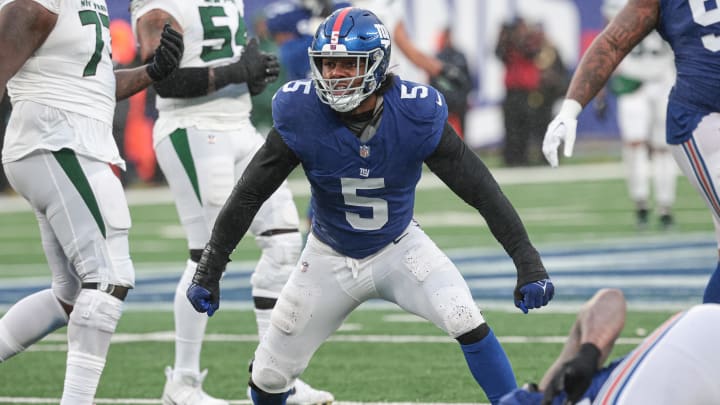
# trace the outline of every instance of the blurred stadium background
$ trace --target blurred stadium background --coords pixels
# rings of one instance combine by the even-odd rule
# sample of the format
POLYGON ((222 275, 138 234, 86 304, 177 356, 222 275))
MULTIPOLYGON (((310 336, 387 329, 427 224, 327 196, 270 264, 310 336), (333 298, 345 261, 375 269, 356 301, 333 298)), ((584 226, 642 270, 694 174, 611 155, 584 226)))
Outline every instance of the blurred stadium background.
MULTIPOLYGON (((602 118, 589 109, 580 116, 576 157, 556 170, 542 166, 503 168, 496 150, 504 138, 499 103, 503 98, 502 65, 493 52, 500 26, 517 14, 541 26, 557 47, 566 66, 571 69, 602 26, 599 0, 526 0, 522 1, 458 0, 406 0, 406 22, 418 47, 432 54, 438 34, 447 26, 452 30, 454 41, 468 58, 475 83, 470 102, 465 139, 488 164, 511 201, 515 204, 557 287, 557 295, 550 307, 524 317, 512 305, 511 296, 515 280, 513 265, 489 233, 482 218, 453 195, 429 172, 424 175, 417 197, 416 218, 436 242, 450 254, 465 275, 481 308, 508 351, 520 383, 538 380, 558 350, 573 319, 572 311, 600 287, 621 287, 629 299, 631 314, 618 353, 628 350, 670 313, 701 301, 702 289, 718 257, 709 213, 685 179, 680 179, 675 211, 677 226, 664 231, 655 223, 641 233, 634 227, 634 208, 626 196, 613 98, 602 118)), ((116 136, 132 169, 123 175, 132 212, 131 250, 137 269, 137 288, 130 295, 98 394, 98 403, 158 403, 164 380, 162 368, 172 362, 172 295, 186 256, 185 242, 171 198, 153 158, 150 135, 154 114, 151 90, 118 105, 116 136)), ((486 400, 467 372, 459 349, 433 327, 381 302, 369 302, 349 320, 330 342, 323 346, 306 373, 306 381, 334 392, 339 403, 480 403, 486 400)), ((250 307, 249 277, 259 253, 252 240, 243 240, 236 251, 223 285, 222 309, 210 323, 203 362, 212 372, 206 388, 211 393, 244 404, 247 362, 255 346, 255 327, 250 307)), ((34 217, 25 202, 7 189, 0 200, 0 312, 31 291, 47 288, 48 274, 34 217)), ((56 403, 62 388, 65 342, 63 334, 57 333, 0 367, 0 403, 56 403)), ((118 66, 137 64, 126 1, 109 1, 113 35, 113 54, 118 66)), ((301 173, 294 173, 290 182, 302 214, 308 205, 308 186, 301 173)), ((247 25, 255 30, 269 1, 245 0, 247 25)), ((420 81, 427 80, 407 66, 400 66, 400 75, 420 81)))

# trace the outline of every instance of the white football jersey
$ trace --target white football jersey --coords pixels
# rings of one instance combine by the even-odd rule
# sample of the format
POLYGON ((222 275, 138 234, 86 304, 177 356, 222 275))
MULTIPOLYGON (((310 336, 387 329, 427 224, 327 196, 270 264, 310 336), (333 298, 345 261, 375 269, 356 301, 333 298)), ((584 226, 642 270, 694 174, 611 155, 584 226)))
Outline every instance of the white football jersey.
MULTIPOLYGON (((247 37, 243 11, 243 0, 132 0, 131 7, 133 30, 137 32, 136 22, 140 17, 153 10, 160 9, 171 15, 182 28, 185 51, 179 68, 220 66, 238 61, 246 43, 247 37)), ((157 98, 157 105, 159 116, 155 124, 154 139, 155 144, 177 128, 194 126, 203 129, 232 129, 249 120, 251 109, 251 100, 246 83, 229 85, 208 95, 194 98, 157 98)))
POLYGON ((657 31, 653 31, 644 39, 627 55, 616 69, 616 73, 632 79, 640 81, 657 80, 672 83, 675 74, 674 59, 673 53, 669 45, 665 42, 657 31))
POLYGON ((57 23, 42 46, 34 53, 8 83, 7 88, 13 104, 23 101, 31 101, 84 115, 104 122, 111 125, 115 106, 115 79, 111 57, 110 33, 109 29, 110 21, 105 0, 79 0, 73 1, 51 0, 34 0, 58 16, 57 23))
MULTIPOLYGON (((2 159, 4 163, 19 160, 36 150, 57 150, 68 148, 79 154, 124 167, 124 162, 120 156, 112 132, 116 83, 112 63, 108 12, 105 0, 33 0, 57 15, 57 23, 42 46, 33 53, 17 73, 9 80, 7 87, 13 108, 4 141, 2 159)), ((0 7, 9 5, 12 1, 0 3, 0 7)))

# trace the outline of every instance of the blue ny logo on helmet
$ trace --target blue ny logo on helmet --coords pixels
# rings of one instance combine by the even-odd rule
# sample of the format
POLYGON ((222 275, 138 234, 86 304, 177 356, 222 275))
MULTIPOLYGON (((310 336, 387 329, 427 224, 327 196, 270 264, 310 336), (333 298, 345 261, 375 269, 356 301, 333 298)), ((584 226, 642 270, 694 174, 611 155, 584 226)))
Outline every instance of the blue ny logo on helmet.
POLYGON ((373 13, 364 9, 349 7, 337 10, 324 20, 318 28, 308 52, 310 60, 311 72, 318 97, 336 111, 343 112, 351 111, 378 88, 386 78, 391 48, 389 31, 373 13), (322 75, 322 60, 326 58, 356 58, 357 73, 354 77, 338 79, 325 79, 322 75))

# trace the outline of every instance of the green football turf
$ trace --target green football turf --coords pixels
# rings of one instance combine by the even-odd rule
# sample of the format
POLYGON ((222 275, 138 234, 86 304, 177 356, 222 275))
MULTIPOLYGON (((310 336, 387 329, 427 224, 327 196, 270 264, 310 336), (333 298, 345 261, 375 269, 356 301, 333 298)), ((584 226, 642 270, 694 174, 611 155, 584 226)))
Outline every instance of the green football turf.
MULTIPOLYGON (((320 348, 303 377, 318 388, 331 390, 340 401, 444 402, 482 402, 486 399, 467 371, 462 354, 456 344, 427 322, 398 322, 397 318, 408 321, 402 312, 362 309, 352 314, 336 337, 357 336, 360 341, 332 340, 320 348), (378 342, 361 341, 369 335, 410 337, 415 340, 432 337, 430 342, 389 343, 385 337, 378 342)), ((627 197, 624 182, 617 180, 538 184, 506 184, 502 188, 522 217, 532 239, 541 251, 544 246, 570 246, 619 239, 638 240, 663 234, 653 222, 651 230, 638 234, 634 226, 633 208, 627 197)), ((173 341, 167 338, 173 327, 172 313, 164 311, 132 311, 125 312, 118 328, 118 337, 133 338, 133 343, 116 342, 112 345, 97 397, 123 400, 123 398, 158 399, 164 383, 163 368, 173 362, 173 341), (166 332, 160 341, 148 341, 143 333, 166 332)), ((518 382, 537 381, 556 355, 573 320, 573 315, 554 311, 550 308, 528 315, 489 311, 483 313, 502 341, 515 370, 518 382), (528 338, 524 343, 513 343, 502 340, 512 336, 528 338), (556 337, 555 343, 537 342, 537 337, 556 337)), ((238 400, 245 399, 247 364, 257 343, 237 338, 256 333, 252 312, 223 309, 212 318, 207 331, 218 339, 205 343, 202 362, 211 371, 204 387, 213 395, 238 400)), ((478 249, 502 251, 479 215, 445 188, 417 191, 416 216, 428 234, 444 249, 478 249)), ((63 330, 24 353, 0 365, 0 397, 32 397, 59 398, 62 388, 65 356, 63 330)), ((148 269, 157 264, 183 264, 186 254, 186 246, 174 205, 132 205, 133 226, 130 239, 133 259, 139 269, 148 269)), ((29 212, 0 213, 0 261, 3 267, 1 278, 37 277, 48 278, 48 272, 40 244, 35 217, 29 212)), ((679 178, 676 209, 676 234, 712 234, 710 214, 684 178, 679 178)), ((631 311, 623 337, 636 338, 651 330, 667 317, 668 312, 643 312, 631 311)), ((237 261, 258 259, 259 252, 251 238, 241 242, 233 257, 237 261)), ((622 354, 631 348, 637 339, 616 346, 615 354, 622 354)), ((308 201, 306 195, 297 198, 298 210, 304 214, 308 201)))
MULTIPOLYGON (((306 381, 333 392, 339 401, 394 402, 486 402, 485 397, 468 372, 459 346, 432 325, 399 311, 370 309, 354 312, 339 332, 318 351, 304 375, 306 381), (412 338, 417 341, 401 343, 342 341, 351 336, 354 340, 384 336, 399 338, 412 338), (429 342, 419 342, 423 339, 434 339, 429 342)), ((98 392, 98 398, 123 398, 146 399, 159 398, 164 382, 163 368, 173 360, 173 345, 171 341, 143 341, 142 333, 172 331, 172 315, 168 312, 131 311, 124 314, 116 333, 119 338, 134 337, 138 342, 113 344, 98 392)), ((254 318, 250 311, 221 310, 209 322, 207 333, 214 339, 204 344, 202 364, 211 370, 205 386, 209 393, 231 399, 243 399, 248 376, 247 365, 256 343, 252 341, 231 341, 255 333, 254 318)), ((561 343, 547 343, 532 341, 539 337, 564 337, 574 319, 574 315, 537 312, 531 315, 491 311, 484 314, 501 340, 511 337, 526 337, 530 342, 503 344, 514 367, 518 382, 538 381, 561 347, 561 343)), ((62 347, 53 347, 63 343, 63 334, 56 334, 35 346, 49 351, 29 351, 3 364, 0 370, 4 396, 59 398, 61 393, 65 353, 62 347)), ((639 339, 636 330, 650 331, 670 314, 661 312, 644 313, 630 312, 623 337, 639 339)), ((619 344, 613 354, 624 354, 635 344, 619 344)))

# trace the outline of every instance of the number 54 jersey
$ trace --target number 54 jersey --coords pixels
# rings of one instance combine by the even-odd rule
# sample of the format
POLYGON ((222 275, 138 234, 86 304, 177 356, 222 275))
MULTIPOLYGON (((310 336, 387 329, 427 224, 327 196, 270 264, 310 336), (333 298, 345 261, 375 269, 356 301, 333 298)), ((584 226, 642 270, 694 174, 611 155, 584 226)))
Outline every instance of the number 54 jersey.
POLYGON ((58 16, 56 25, 40 48, 30 57, 19 71, 7 84, 8 92, 14 105, 25 100, 84 115, 111 125, 115 106, 115 79, 111 58, 110 35, 110 22, 105 0, 34 0, 58 16))
MULTIPOLYGON (((140 18, 152 10, 161 10, 172 16, 182 29, 185 49, 179 68, 189 68, 222 66, 239 60, 247 40, 246 26, 243 18, 244 6, 242 0, 132 0, 131 7, 133 30, 137 34, 137 23, 140 18)), ((195 127, 214 130, 233 130, 244 124, 249 120, 251 109, 251 100, 246 83, 228 85, 208 95, 191 98, 167 98, 157 97, 156 105, 159 113, 154 132, 154 140, 155 144, 177 128, 195 127)))
POLYGON ((308 80, 289 82, 275 94, 272 107, 274 126, 290 149, 298 156, 311 186, 314 213, 312 231, 316 237, 340 253, 353 258, 363 258, 380 250, 399 237, 412 220, 416 185, 421 176, 423 162, 436 148, 442 135, 447 118, 447 109, 443 97, 431 87, 401 80, 395 77, 391 86, 384 94, 382 115, 374 136, 363 142, 341 120, 338 114, 318 99, 312 82, 308 80))

